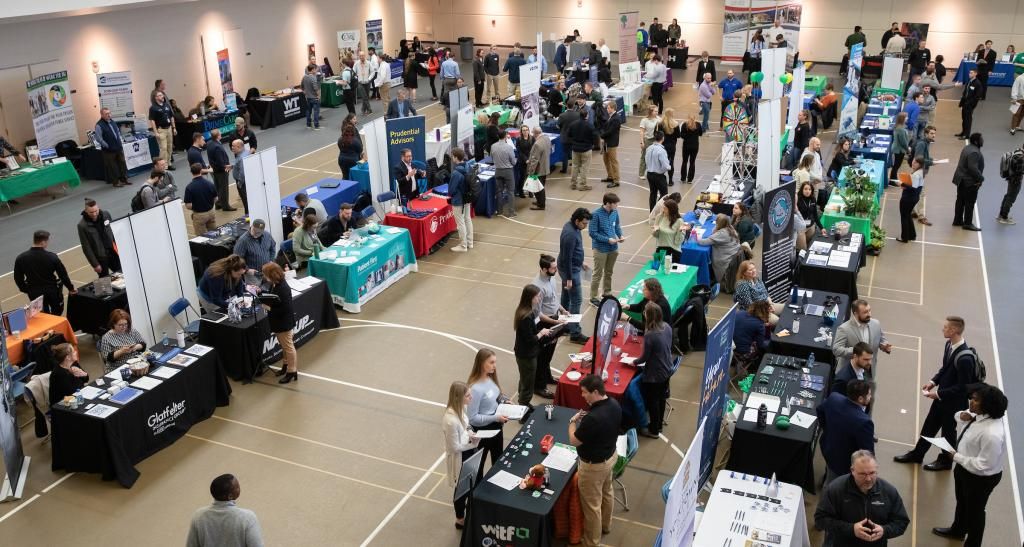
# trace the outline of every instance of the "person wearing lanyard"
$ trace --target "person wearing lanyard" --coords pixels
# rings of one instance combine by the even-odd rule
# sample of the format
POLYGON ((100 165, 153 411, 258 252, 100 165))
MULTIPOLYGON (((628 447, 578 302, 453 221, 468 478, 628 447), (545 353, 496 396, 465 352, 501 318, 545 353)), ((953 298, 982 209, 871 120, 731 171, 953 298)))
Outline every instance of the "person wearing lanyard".
POLYGON ((602 533, 609 533, 614 502, 612 492, 612 472, 616 459, 615 449, 622 417, 622 413, 619 403, 607 396, 603 379, 599 375, 590 374, 581 380, 580 385, 582 397, 590 407, 590 412, 580 410, 569 420, 568 435, 571 444, 576 447, 579 458, 577 475, 581 506, 584 518, 583 545, 587 547, 596 547, 600 542, 602 533))
POLYGON ((481 348, 476 355, 473 367, 467 381, 472 395, 467 410, 468 422, 476 431, 487 430, 499 430, 494 437, 480 439, 480 448, 487 452, 481 457, 478 481, 483 477, 484 461, 489 453, 493 466, 501 456, 503 445, 502 425, 508 421, 508 417, 497 414, 498 405, 507 402, 508 398, 502 394, 496 371, 496 353, 488 348, 481 348))
POLYGON ((154 92, 154 102, 150 105, 149 114, 150 128, 155 134, 157 138, 159 153, 158 157, 161 157, 170 161, 173 148, 173 136, 177 134, 175 122, 171 108, 162 90, 154 92))
POLYGON ((985 508, 991 493, 1001 480, 1006 450, 1006 445, 1004 417, 1008 404, 1007 398, 999 388, 985 384, 976 384, 968 400, 969 408, 954 415, 960 429, 956 449, 950 452, 955 463, 954 476, 956 505, 953 523, 947 528, 932 528, 933 533, 940 536, 964 541, 964 547, 981 547, 985 526, 985 508))
MULTIPOLYGON (((557 274, 556 257, 541 253, 539 261, 540 271, 530 283, 540 289, 541 299, 534 314, 539 318, 539 324, 549 328, 554 328, 567 322, 559 319, 559 315, 568 315, 568 311, 560 305, 558 283, 554 280, 557 274)), ((534 379, 534 394, 544 398, 553 399, 553 394, 546 385, 557 383, 552 376, 550 366, 556 347, 556 339, 548 339, 546 344, 542 343, 538 354, 534 379)))
POLYGON ((666 70, 659 55, 654 55, 645 67, 646 77, 651 83, 651 99, 652 103, 658 106, 658 112, 664 112, 663 93, 666 80, 666 70))

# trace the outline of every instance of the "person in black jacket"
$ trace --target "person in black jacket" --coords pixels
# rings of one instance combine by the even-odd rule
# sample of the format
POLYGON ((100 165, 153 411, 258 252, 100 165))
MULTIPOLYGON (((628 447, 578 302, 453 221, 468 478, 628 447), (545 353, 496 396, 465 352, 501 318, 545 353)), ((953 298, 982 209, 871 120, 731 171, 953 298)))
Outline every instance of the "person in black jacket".
POLYGON ((621 320, 628 320, 639 332, 644 332, 645 328, 644 322, 640 320, 634 319, 626 315, 625 311, 641 314, 648 303, 656 303, 661 309, 663 318, 672 318, 672 311, 670 305, 664 294, 663 288, 660 283, 656 278, 651 277, 644 280, 642 287, 643 299, 635 304, 627 305, 623 303, 625 310, 621 315, 621 320))
POLYGON ((548 103, 548 112, 550 116, 556 118, 560 116, 563 112, 565 99, 564 92, 564 82, 558 81, 548 90, 546 92, 548 103))
POLYGON ((53 406, 62 401, 64 397, 72 395, 86 385, 89 379, 88 374, 79 366, 77 349, 71 343, 61 343, 52 348, 54 360, 57 364, 50 373, 49 404, 53 406))
POLYGON ((569 129, 569 135, 571 143, 573 170, 571 174, 571 189, 585 191, 592 189, 587 183, 587 176, 593 149, 598 141, 598 133, 588 119, 589 111, 584 108, 579 111, 580 119, 572 124, 569 129))
POLYGON ((699 84, 703 81, 705 73, 711 73, 711 82, 716 82, 717 80, 714 61, 709 58, 707 51, 702 51, 695 76, 696 76, 695 82, 699 84))
POLYGON ((692 183, 695 175, 696 159, 699 149, 700 138, 704 132, 701 124, 697 122, 695 116, 691 114, 686 121, 679 128, 680 137, 682 140, 682 151, 680 169, 680 182, 692 183))
POLYGON ((979 72, 976 68, 969 71, 968 83, 963 85, 962 95, 958 104, 961 109, 962 125, 962 131, 954 136, 959 139, 966 139, 970 134, 973 122, 973 113, 983 95, 983 85, 979 80, 979 72))
MULTIPOLYGON (((770 340, 768 330, 770 315, 772 311, 770 305, 767 301, 754 302, 746 309, 738 309, 735 316, 733 340, 736 350, 736 359, 744 368, 759 361, 764 352, 768 349, 770 340)), ((745 372, 737 370, 737 375, 745 372)))
POLYGON ((617 157, 617 149, 619 145, 619 141, 621 126, 621 121, 618 115, 616 102, 612 101, 605 102, 605 108, 608 115, 601 132, 600 137, 602 142, 603 160, 608 177, 602 180, 602 182, 607 182, 607 187, 610 188, 618 187, 620 178, 619 163, 617 157))
POLYGON ((283 377, 279 380, 279 384, 287 384, 293 380, 297 381, 297 354, 293 338, 293 329, 295 325, 295 316, 292 298, 291 287, 286 283, 284 270, 276 262, 268 262, 262 266, 263 279, 268 286, 264 292, 276 295, 277 299, 264 305, 268 312, 267 318, 270 329, 275 335, 282 348, 282 365, 275 375, 283 377))
POLYGON ((985 100, 987 96, 988 79, 991 72, 995 66, 997 55, 994 49, 992 49, 993 41, 987 40, 984 45, 984 48, 978 52, 977 67, 977 77, 981 85, 980 92, 980 100, 985 100))
POLYGON ((972 133, 969 138, 969 144, 963 148, 953 178, 953 182, 957 187, 953 221, 952 226, 961 226, 964 230, 981 232, 981 228, 973 224, 973 213, 979 190, 984 180, 984 158, 980 150, 983 145, 983 136, 979 133, 972 133))
POLYGON ((645 367, 641 381, 641 391, 645 406, 650 416, 650 422, 647 428, 640 431, 641 435, 659 439, 664 420, 665 405, 668 389, 668 383, 672 374, 673 360, 672 354, 673 332, 671 326, 663 320, 661 305, 648 301, 643 309, 644 326, 645 330, 642 354, 634 364, 645 367))
POLYGON ((523 190, 527 175, 526 164, 535 141, 529 126, 522 125, 520 129, 520 136, 515 142, 515 146, 517 154, 517 162, 518 176, 516 182, 515 189, 517 197, 523 198, 527 197, 523 190))
POLYGON ((826 545, 830 544, 834 547, 885 547, 889 539, 904 535, 910 520, 898 491, 893 485, 878 477, 878 464, 873 454, 866 450, 859 450, 851 456, 850 473, 839 477, 827 485, 820 495, 814 516, 815 528, 826 532, 826 545))
POLYGON ((329 246, 343 237, 347 237, 353 230, 360 227, 365 223, 362 217, 355 214, 353 205, 348 203, 342 203, 339 207, 338 214, 331 217, 325 222, 318 232, 317 236, 320 241, 329 246))
POLYGON ((30 249, 18 255, 14 264, 13 276, 18 289, 27 295, 30 301, 43 296, 43 311, 48 314, 62 316, 64 308, 64 298, 61 286, 66 286, 71 294, 78 293, 58 255, 47 250, 50 234, 42 229, 33 233, 33 244, 30 249))
MULTIPOLYGON (((664 135, 663 146, 665 148, 669 163, 669 170, 667 174, 667 186, 674 186, 675 162, 675 158, 678 142, 681 135, 681 124, 674 117, 675 112, 673 108, 664 109, 660 128, 664 135)), ((683 175, 684 171, 680 169, 681 179, 685 178, 683 175)))
POLYGON ((842 137, 830 164, 827 171, 830 176, 834 172, 837 180, 844 168, 853 165, 854 161, 851 155, 852 142, 847 137, 842 137))
POLYGON ((798 159, 809 144, 810 138, 812 137, 811 128, 809 123, 810 119, 810 114, 808 110, 801 110, 798 114, 798 123, 795 129, 793 145, 793 157, 798 159))
POLYGON ((473 62, 473 77, 475 97, 475 106, 482 109, 485 105, 482 101, 485 88, 486 73, 485 71, 483 49, 477 49, 473 62))
POLYGON ((579 108, 575 108, 576 104, 567 103, 564 110, 558 117, 558 123, 560 134, 560 140, 564 156, 561 173, 567 173, 572 156, 572 148, 571 137, 569 131, 573 124, 581 118, 579 108))
POLYGON ((407 148, 400 150, 401 161, 393 167, 392 176, 397 182, 402 204, 406 205, 418 192, 417 180, 426 176, 426 171, 416 168, 412 164, 412 151, 407 148))
POLYGON ((532 408, 530 403, 534 393, 534 383, 538 356, 540 349, 540 339, 548 335, 551 331, 546 328, 538 330, 536 311, 539 307, 542 296, 539 288, 532 284, 527 284, 522 291, 520 301, 515 311, 514 318, 515 342, 514 347, 514 353, 520 376, 518 387, 518 404, 532 408))
POLYGON ((114 238, 110 225, 112 218, 109 212, 100 209, 95 200, 87 198, 77 229, 83 253, 93 270, 101 277, 107 277, 112 272, 121 270, 121 266, 115 246, 114 238))
MULTIPOLYGON (((956 432, 955 413, 967 407, 967 386, 978 381, 976 370, 976 354, 967 344, 963 337, 965 323, 962 318, 955 316, 948 316, 943 325, 943 335, 947 340, 944 351, 941 368, 922 388, 923 395, 932 400, 928 413, 922 425, 920 433, 922 437, 935 437, 939 430, 952 447, 957 445, 956 432)), ((914 449, 904 454, 894 457, 894 461, 901 463, 920 463, 932 445, 920 437, 914 449)), ((941 452, 935 461, 924 466, 925 470, 933 471, 948 470, 952 468, 952 457, 947 453, 941 452)))

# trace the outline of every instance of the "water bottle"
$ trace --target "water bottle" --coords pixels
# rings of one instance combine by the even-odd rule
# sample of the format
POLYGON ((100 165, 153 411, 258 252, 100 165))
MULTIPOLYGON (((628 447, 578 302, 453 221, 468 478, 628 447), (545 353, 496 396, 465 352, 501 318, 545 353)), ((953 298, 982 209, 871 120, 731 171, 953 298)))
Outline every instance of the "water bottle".
POLYGON ((620 382, 620 372, 617 368, 614 372, 613 377, 613 385, 618 386, 620 382))
POLYGON ((162 331, 162 344, 165 346, 169 346, 169 339, 168 335, 166 331, 162 331))
POLYGON ((765 429, 767 425, 768 411, 766 405, 763 403, 761 403, 758 409, 757 420, 757 429, 765 429))
POLYGON ((795 316, 793 320, 792 328, 792 332, 795 334, 799 333, 800 327, 800 320, 799 316, 795 316))
POLYGON ((75 408, 82 406, 84 400, 80 390, 76 390, 74 394, 75 402, 75 408))
POLYGON ((795 305, 797 304, 798 298, 798 287, 794 285, 791 290, 790 299, 790 304, 795 305))
POLYGON ((807 361, 807 368, 812 368, 815 364, 815 356, 813 352, 812 353, 811 352, 807 361))

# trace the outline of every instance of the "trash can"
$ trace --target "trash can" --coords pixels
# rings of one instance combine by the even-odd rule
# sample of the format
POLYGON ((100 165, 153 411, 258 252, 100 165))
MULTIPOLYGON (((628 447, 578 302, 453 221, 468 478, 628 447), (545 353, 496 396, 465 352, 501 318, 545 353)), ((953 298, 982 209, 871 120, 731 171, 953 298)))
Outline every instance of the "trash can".
POLYGON ((474 37, 459 37, 458 41, 461 51, 461 61, 472 61, 474 58, 474 37))

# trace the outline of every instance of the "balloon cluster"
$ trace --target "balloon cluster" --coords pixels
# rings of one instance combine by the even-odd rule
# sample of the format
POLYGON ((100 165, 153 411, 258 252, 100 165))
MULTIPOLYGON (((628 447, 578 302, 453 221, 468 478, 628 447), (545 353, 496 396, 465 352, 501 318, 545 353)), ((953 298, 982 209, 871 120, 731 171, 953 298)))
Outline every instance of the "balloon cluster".
POLYGON ((785 85, 788 85, 792 83, 793 79, 793 75, 790 73, 786 73, 779 76, 779 81, 785 85))
POLYGON ((750 81, 754 83, 761 83, 764 78, 764 73, 760 71, 757 71, 750 74, 750 81))

